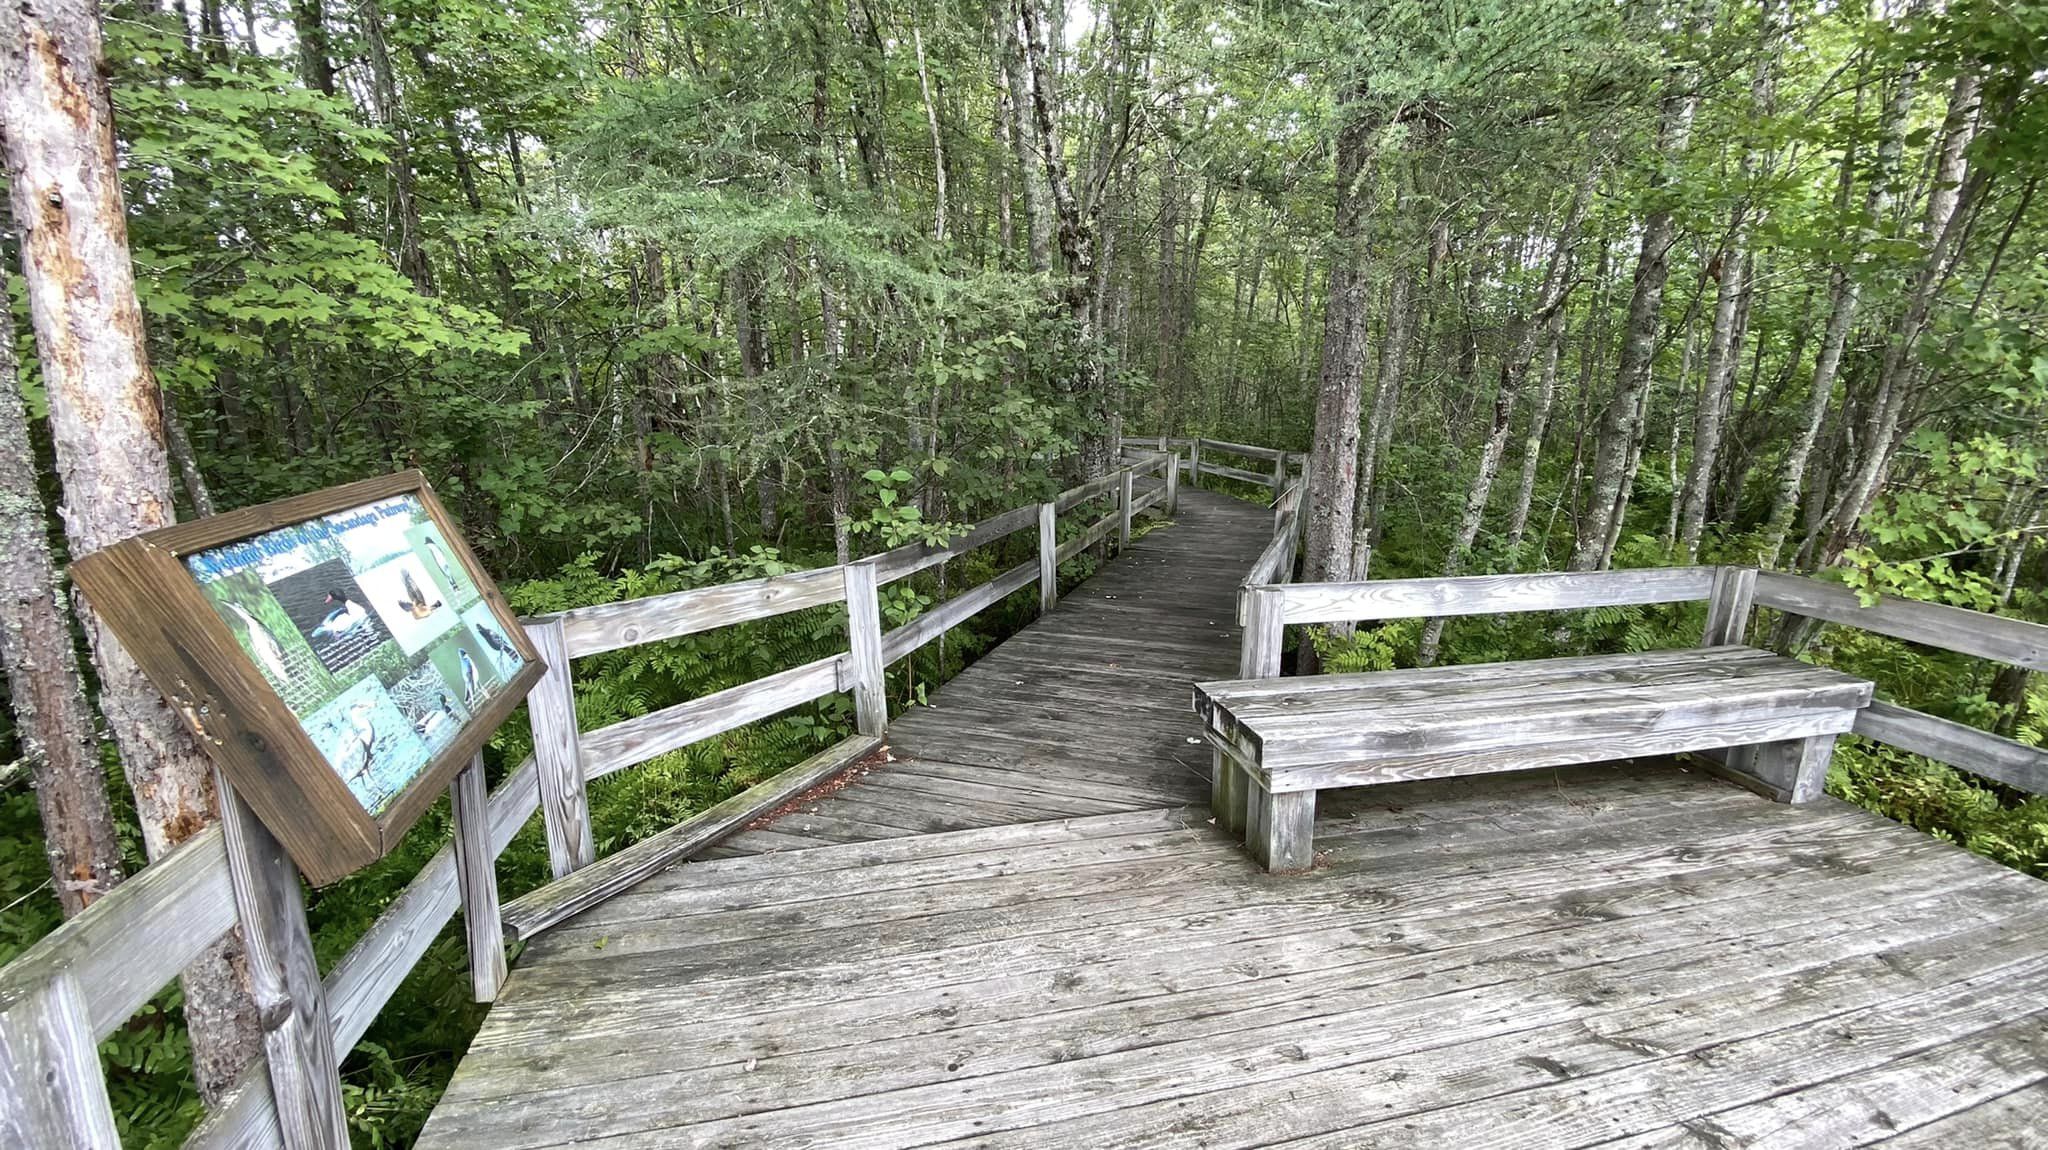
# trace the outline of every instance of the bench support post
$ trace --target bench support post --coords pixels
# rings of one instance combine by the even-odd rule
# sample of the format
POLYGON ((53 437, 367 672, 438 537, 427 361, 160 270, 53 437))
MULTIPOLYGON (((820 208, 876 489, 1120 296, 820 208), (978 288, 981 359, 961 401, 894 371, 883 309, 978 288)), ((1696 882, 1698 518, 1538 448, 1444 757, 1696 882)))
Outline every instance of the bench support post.
POLYGON ((1255 784, 1251 784, 1243 767, 1232 757, 1219 749, 1212 749, 1211 812, 1216 826, 1227 835, 1237 838, 1245 834, 1248 790, 1255 789, 1255 784))
POLYGON ((1780 802, 1799 804, 1811 802, 1822 795, 1837 736, 1828 734, 1727 749, 1724 773, 1738 783, 1780 802))
POLYGON ((1269 872, 1289 872, 1307 870, 1313 862, 1312 840, 1316 792, 1312 790, 1272 793, 1252 781, 1247 787, 1247 844, 1255 859, 1269 872))

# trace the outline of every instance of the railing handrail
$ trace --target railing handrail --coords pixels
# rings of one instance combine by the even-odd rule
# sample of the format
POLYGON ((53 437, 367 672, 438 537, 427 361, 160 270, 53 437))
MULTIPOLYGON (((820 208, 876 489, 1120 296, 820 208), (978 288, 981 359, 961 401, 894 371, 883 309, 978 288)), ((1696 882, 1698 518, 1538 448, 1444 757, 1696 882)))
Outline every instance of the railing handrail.
MULTIPOLYGON (((1751 609, 1759 607, 1857 629, 1953 653, 2035 670, 2048 670, 2048 626, 1967 609, 1883 595, 1867 605, 1852 588, 1811 577, 1740 566, 1716 566, 1484 575, 1329 583, 1248 582, 1240 591, 1239 621, 1247 624, 1243 642, 1261 665, 1277 668, 1280 630, 1287 625, 1462 616, 1701 601, 1710 603, 1706 643, 1743 641, 1751 609)), ((2048 794, 2048 750, 1882 700, 1859 713, 1854 730, 1856 735, 1966 770, 2027 793, 2048 794)))
MULTIPOLYGON (((1160 504, 1173 511, 1179 455, 1160 451, 1055 496, 983 519, 939 548, 918 543, 837 565, 575 609, 523 621, 538 643, 547 642, 558 706, 574 659, 851 599, 848 588, 860 588, 877 663, 864 669, 860 637, 854 649, 596 730, 575 730, 572 692, 566 715, 576 777, 569 781, 539 735, 548 698, 533 699, 537 748, 491 794, 456 813, 480 827, 475 859, 462 859, 453 841, 440 849, 321 982, 320 1005, 332 1014, 330 1069, 346 1056, 463 902, 465 867, 480 866, 493 907, 497 896, 490 866, 537 809, 550 821, 588 815, 580 790, 588 781, 833 692, 879 688, 880 670, 1035 580, 1056 580, 1058 563, 1115 532, 1127 542, 1135 514, 1160 504), (873 600, 879 588, 1029 528, 1040 527, 1040 555, 884 634, 873 600), (1117 504, 1066 544, 1056 542, 1057 515, 1105 498, 1117 504), (1139 496, 1134 479, 1159 474, 1164 484, 1139 496), (553 799, 571 798, 573 810, 559 816, 553 799), (571 780, 575 796, 558 793, 571 780)), ((12 1075, 18 1085, 62 1082, 80 1146, 93 1142, 101 1119, 111 1120, 95 1044, 117 1029, 208 947, 239 924, 230 845, 219 827, 207 829, 142 870, 0 968, 0 1040, 32 1027, 45 1037, 56 1024, 65 1041, 39 1044, 53 1074, 12 1075)), ((320 1131, 303 1134, 280 1122, 268 1061, 259 1057, 187 1139, 187 1147, 324 1145, 320 1131)), ((551 850, 574 834, 549 826, 551 850)), ((1042 590, 1042 605, 1056 603, 1055 586, 1042 590)))

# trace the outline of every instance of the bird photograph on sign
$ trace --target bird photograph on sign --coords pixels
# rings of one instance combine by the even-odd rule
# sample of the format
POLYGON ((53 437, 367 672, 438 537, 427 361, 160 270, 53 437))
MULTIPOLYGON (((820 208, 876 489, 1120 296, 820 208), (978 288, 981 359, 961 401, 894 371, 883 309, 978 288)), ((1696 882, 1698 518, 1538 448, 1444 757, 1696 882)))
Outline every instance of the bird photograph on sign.
POLYGON ((454 716, 472 714, 507 682, 522 660, 482 602, 480 589, 453 563, 425 506, 416 495, 402 494, 189 554, 182 561, 250 658, 262 667, 307 734, 367 813, 380 815, 459 724, 454 716))

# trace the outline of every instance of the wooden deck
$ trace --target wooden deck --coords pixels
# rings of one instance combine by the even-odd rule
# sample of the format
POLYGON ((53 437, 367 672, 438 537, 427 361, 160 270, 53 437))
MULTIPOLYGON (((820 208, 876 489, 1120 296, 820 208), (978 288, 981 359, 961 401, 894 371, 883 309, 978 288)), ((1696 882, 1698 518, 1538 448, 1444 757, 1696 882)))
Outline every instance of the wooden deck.
POLYGON ((2048 885, 1832 800, 1782 807, 1665 760, 1327 792, 1315 830, 1320 866, 1304 876, 1269 876, 1207 822, 1208 749, 1188 708, 1190 683, 1235 673, 1234 588, 1271 528, 1266 511, 1189 489, 1177 525, 1145 537, 1044 619, 1000 646, 888 731, 895 762, 714 852, 725 856, 672 869, 543 935, 525 951, 419 1143, 420 1147, 1179 1146, 2032 1146, 2048 1138, 2048 885))

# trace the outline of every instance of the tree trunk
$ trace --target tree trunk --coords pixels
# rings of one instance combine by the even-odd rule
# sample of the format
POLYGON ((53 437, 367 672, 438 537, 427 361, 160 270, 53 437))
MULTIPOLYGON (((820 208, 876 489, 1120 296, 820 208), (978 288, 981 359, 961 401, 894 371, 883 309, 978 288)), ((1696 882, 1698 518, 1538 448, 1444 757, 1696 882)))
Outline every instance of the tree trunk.
MULTIPOLYGON (((1532 312, 1520 323, 1520 332, 1503 353, 1490 425, 1458 524, 1440 572, 1447 578, 1462 574, 1466 557, 1477 538, 1507 446, 1513 411, 1535 354, 1538 338, 1562 310, 1570 289, 1565 280, 1566 254, 1572 247, 1592 194, 1598 168, 1589 166, 1551 248, 1532 312)), ((1444 626, 1443 616, 1429 618, 1419 643, 1417 665, 1426 667, 1434 664, 1444 626)))
MULTIPOLYGON (((760 286, 751 267, 742 265, 731 274, 731 308, 745 385, 745 412, 751 436, 771 433, 763 378, 766 358, 765 338, 760 325, 760 286)), ((758 524, 764 540, 773 541, 779 530, 779 486, 774 475, 764 461, 756 464, 754 477, 758 524)))
POLYGON ((54 889, 65 916, 75 915, 122 880, 123 870, 93 718, 88 708, 67 610, 47 537, 47 520, 16 369, 12 324, 0 331, 0 658, 5 660, 9 694, 23 754, 36 795, 54 889))
MULTIPOLYGON (((1603 410, 1594 452, 1593 482, 1585 513, 1580 519, 1570 570, 1590 570, 1604 567, 1611 554, 1610 540, 1619 536, 1615 518, 1625 514, 1629 494, 1626 479, 1631 455, 1640 451, 1633 437, 1650 379, 1675 223, 1670 208, 1657 208, 1645 217, 1614 392, 1603 410)), ((1685 153, 1698 100, 1688 73, 1676 69, 1669 76, 1661 110, 1660 151, 1668 163, 1685 153)))
POLYGON ((1747 245, 1740 237, 1744 207, 1738 206, 1731 224, 1731 244, 1721 252, 1721 275, 1708 347, 1706 367, 1695 410, 1692 456, 1682 490, 1675 495, 1681 510, 1677 544, 1688 564, 1696 561, 1706 519, 1709 485, 1721 446, 1723 419, 1740 357, 1737 330, 1737 312, 1746 287, 1747 245))
POLYGON ((290 11, 297 48, 300 79, 307 87, 329 96, 336 94, 335 77, 321 0, 292 0, 290 11))
MULTIPOLYGON (((175 520, 158 389, 151 373, 129 251, 97 7, 82 0, 20 0, 0 7, 0 123, 57 466, 63 484, 66 534, 74 558, 175 520)), ((213 771, 182 721, 86 603, 75 608, 94 652, 101 685, 99 702, 134 792, 145 848, 156 859, 217 820, 213 771)), ((216 1102, 262 1045, 255 1012, 242 976, 240 939, 232 935, 185 970, 183 981, 197 1083, 203 1099, 216 1102)))
MULTIPOLYGON (((1822 567, 1833 563, 1854 544, 1858 523, 1875 501, 1888 475, 1893 449, 1901 433, 1917 367, 1919 341, 1926 328, 1941 287, 1959 260, 1962 237, 1990 181, 1991 168, 1979 168, 1963 176, 1960 148, 1952 160, 1957 167, 1936 172, 1936 184, 1959 182, 1960 189, 1938 232, 1927 234, 1928 249, 1902 310, 1889 335, 1863 431, 1864 451, 1829 524, 1828 540, 1817 561, 1822 567)), ((1954 98, 1967 99, 1974 110, 1976 91, 1959 85, 1954 98)), ((1928 225, 1937 222, 1930 213, 1928 225)))
POLYGON ((387 243, 394 248, 399 269, 421 292, 432 294, 434 287, 433 273, 424 251, 416 178, 409 156, 409 130, 404 120, 395 72, 384 34, 384 17, 379 0, 358 0, 358 22, 370 71, 378 126, 390 134, 387 169, 391 183, 392 204, 387 219, 387 243))
MULTIPOLYGON (((1303 571, 1307 581, 1344 581, 1351 577, 1351 552, 1358 478, 1361 396, 1367 344, 1364 221, 1370 202, 1371 149, 1378 127, 1365 113, 1362 85, 1349 94, 1338 114, 1344 119, 1337 135, 1333 232, 1313 438, 1305 469, 1303 571)), ((1303 643, 1304 674, 1313 667, 1313 647, 1303 643)))
POLYGON ((1020 174, 1018 192, 1025 219, 1029 265, 1034 273, 1042 274, 1051 270, 1054 239, 1054 224, 1047 205, 1050 195, 1045 183, 1034 116, 1028 111, 1032 107, 1017 26, 1017 14, 1009 0, 992 0, 991 13, 998 39, 1002 86, 1006 96, 1005 110, 1010 119, 1009 135, 1020 174))
POLYGON ((946 242, 948 230, 948 196, 946 155, 938 111, 920 29, 913 23, 912 34, 917 74, 934 154, 933 165, 935 184, 934 239, 942 245, 946 242))
MULTIPOLYGON (((1057 121, 1058 99, 1037 0, 1020 0, 1025 54, 1031 78, 1031 105, 1066 269, 1065 302, 1076 327, 1077 348, 1081 362, 1068 383, 1082 426, 1080 448, 1082 477, 1093 477, 1109 471, 1114 450, 1116 416, 1109 401, 1105 362, 1101 347, 1100 313, 1106 261, 1100 260, 1099 211, 1107 187, 1109 146, 1101 147, 1083 197, 1071 178, 1057 121)), ((1113 44, 1119 36, 1114 8, 1106 17, 1107 35, 1113 44)), ((1105 69, 1105 85, 1114 82, 1105 69)), ((1112 107, 1110 119, 1117 120, 1117 109, 1112 107)), ((1112 127, 1104 125, 1105 141, 1112 127)))

